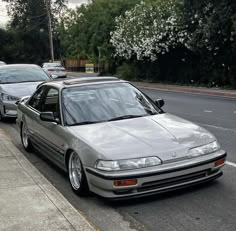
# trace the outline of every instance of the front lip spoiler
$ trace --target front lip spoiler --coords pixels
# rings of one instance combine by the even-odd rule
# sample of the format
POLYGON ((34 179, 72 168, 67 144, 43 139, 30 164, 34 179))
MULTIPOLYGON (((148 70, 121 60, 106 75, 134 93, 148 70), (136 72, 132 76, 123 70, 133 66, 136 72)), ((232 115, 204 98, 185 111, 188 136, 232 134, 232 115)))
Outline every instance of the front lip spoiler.
POLYGON ((196 167, 214 162, 221 159, 225 159, 227 155, 226 151, 223 155, 204 161, 194 164, 182 167, 176 168, 160 171, 156 173, 146 173, 138 174, 134 176, 128 176, 130 175, 124 176, 119 176, 105 175, 91 169, 87 168, 86 167, 86 172, 87 172, 93 175, 101 178, 107 180, 121 180, 129 178, 138 178, 149 177, 157 175, 166 174, 174 172, 181 171, 191 168, 196 167))
POLYGON ((219 173, 213 176, 206 179, 203 179, 196 182, 189 183, 184 185, 176 186, 172 188, 168 189, 164 189, 150 192, 142 192, 141 194, 131 195, 126 195, 118 197, 106 197, 105 199, 112 201, 121 200, 133 199, 142 197, 158 195, 159 194, 164 194, 164 193, 178 190, 186 188, 189 188, 198 185, 206 183, 214 180, 222 176, 223 174, 223 172, 219 172, 219 173))

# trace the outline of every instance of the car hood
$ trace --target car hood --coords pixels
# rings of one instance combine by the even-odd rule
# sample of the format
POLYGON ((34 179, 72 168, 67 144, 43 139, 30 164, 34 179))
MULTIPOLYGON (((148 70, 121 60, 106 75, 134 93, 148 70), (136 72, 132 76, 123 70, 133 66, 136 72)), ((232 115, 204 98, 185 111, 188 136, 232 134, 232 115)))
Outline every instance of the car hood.
POLYGON ((6 84, 1 84, 0 86, 0 90, 1 92, 12 96, 19 97, 19 98, 25 96, 32 95, 36 88, 41 82, 26 82, 22 83, 18 83, 6 84))
POLYGON ((70 128, 74 135, 78 137, 93 148, 104 155, 107 159, 112 160, 134 158, 149 156, 157 156, 163 160, 161 161, 167 161, 179 158, 181 159, 188 156, 188 150, 191 148, 206 144, 215 140, 215 137, 210 133, 204 129, 190 122, 170 114, 165 113, 153 116, 144 117, 110 122, 79 126, 71 127, 70 128))

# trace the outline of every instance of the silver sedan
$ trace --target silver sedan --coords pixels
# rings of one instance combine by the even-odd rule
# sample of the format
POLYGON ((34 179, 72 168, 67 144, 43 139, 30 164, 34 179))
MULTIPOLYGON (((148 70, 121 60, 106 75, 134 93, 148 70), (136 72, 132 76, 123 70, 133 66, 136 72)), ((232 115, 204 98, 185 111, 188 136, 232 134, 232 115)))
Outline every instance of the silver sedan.
POLYGON ((110 77, 91 77, 78 79, 53 81, 41 85, 31 98, 22 100, 18 106, 18 117, 17 121, 23 145, 26 150, 30 151, 32 146, 60 167, 67 171, 72 188, 78 195, 83 195, 91 191, 103 197, 116 199, 134 197, 164 192, 213 180, 221 176, 226 157, 226 153, 220 147, 215 137, 210 133, 197 125, 176 116, 166 113, 161 109, 164 104, 164 100, 153 101, 147 96, 128 82, 110 77))
POLYGON ((67 77, 67 73, 65 68, 59 63, 43 63, 42 66, 43 70, 49 74, 53 78, 63 78, 67 77))
POLYGON ((37 85, 44 81, 50 80, 50 78, 40 67, 36 65, 26 64, 14 64, 10 65, 0 66, 0 120, 10 117, 16 118, 17 114, 17 108, 16 103, 21 97, 25 96, 32 95, 36 89, 37 85))

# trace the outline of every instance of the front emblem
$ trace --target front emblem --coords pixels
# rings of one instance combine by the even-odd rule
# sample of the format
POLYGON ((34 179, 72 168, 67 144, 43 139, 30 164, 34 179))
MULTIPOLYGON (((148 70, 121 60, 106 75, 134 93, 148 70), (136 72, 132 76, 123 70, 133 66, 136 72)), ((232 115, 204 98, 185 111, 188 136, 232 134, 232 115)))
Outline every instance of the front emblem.
POLYGON ((177 157, 177 153, 175 152, 173 152, 172 155, 173 158, 177 157))

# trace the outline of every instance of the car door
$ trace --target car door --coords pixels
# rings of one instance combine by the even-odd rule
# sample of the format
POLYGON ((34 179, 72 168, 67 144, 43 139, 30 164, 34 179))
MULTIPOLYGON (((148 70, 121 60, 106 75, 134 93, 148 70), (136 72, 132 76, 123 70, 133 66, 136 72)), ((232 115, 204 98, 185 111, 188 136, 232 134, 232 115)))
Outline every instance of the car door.
POLYGON ((36 145, 38 145, 37 138, 35 123, 36 118, 39 117, 41 109, 40 108, 42 98, 43 100, 43 96, 46 92, 47 88, 46 86, 43 86, 38 89, 37 90, 30 99, 28 103, 26 103, 26 108, 22 111, 24 115, 24 117, 23 119, 28 129, 32 142, 36 142, 36 145))
POLYGON ((53 160, 57 164, 64 165, 64 156, 66 149, 65 140, 63 137, 65 132, 65 128, 62 125, 61 115, 61 111, 59 101, 59 90, 53 87, 48 87, 45 94, 42 96, 42 100, 40 102, 40 112, 53 112, 55 119, 59 122, 48 122, 40 120, 40 114, 37 116, 34 125, 38 139, 41 144, 41 149, 46 152, 49 158, 53 160))

